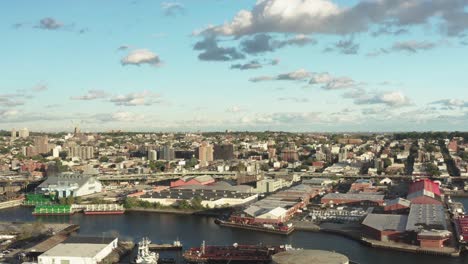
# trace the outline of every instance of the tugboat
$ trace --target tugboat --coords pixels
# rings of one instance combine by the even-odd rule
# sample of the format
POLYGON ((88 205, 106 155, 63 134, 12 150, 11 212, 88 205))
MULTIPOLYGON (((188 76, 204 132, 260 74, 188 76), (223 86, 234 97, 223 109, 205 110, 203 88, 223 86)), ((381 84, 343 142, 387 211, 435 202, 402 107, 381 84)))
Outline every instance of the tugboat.
POLYGON ((157 264, 159 259, 159 254, 152 252, 149 251, 149 246, 151 242, 148 238, 143 238, 138 244, 138 254, 136 258, 135 259, 135 263, 140 264, 157 264))

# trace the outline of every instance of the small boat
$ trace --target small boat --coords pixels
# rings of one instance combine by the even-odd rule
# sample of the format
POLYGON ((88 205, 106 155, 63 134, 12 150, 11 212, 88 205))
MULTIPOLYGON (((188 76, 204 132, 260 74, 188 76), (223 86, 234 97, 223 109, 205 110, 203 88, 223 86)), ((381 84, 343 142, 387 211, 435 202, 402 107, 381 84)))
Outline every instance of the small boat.
POLYGON ((149 251, 149 246, 151 242, 148 238, 143 238, 138 244, 138 254, 136 258, 135 259, 134 263, 141 264, 157 264, 159 259, 159 254, 152 252, 149 251))

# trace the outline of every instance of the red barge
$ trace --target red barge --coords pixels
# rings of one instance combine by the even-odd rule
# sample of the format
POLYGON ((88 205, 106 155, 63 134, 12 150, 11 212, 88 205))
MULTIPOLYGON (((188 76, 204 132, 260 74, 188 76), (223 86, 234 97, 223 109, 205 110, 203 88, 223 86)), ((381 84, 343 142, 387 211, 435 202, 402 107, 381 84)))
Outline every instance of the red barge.
POLYGON ((232 246, 206 246, 204 241, 200 248, 191 248, 183 254, 185 260, 190 263, 204 264, 232 263, 265 264, 270 263, 273 255, 287 250, 285 246, 274 246, 272 247, 260 245, 241 245, 235 244, 232 246))

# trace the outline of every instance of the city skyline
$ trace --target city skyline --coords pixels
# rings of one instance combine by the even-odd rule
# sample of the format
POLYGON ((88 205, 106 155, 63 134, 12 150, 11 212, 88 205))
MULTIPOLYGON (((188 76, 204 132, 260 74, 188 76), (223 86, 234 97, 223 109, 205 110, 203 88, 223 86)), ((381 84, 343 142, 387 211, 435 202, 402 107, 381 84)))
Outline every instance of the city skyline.
POLYGON ((388 0, 370 1, 292 0, 230 1, 224 0, 182 1, 82 1, 73 4, 56 1, 25 1, 0 2, 0 9, 6 11, 0 18, 0 32, 4 37, 4 47, 0 52, 3 62, 0 68, 4 77, 0 81, 0 121, 4 130, 28 128, 32 131, 71 131, 77 124, 85 131, 200 131, 247 130, 252 131, 275 130, 304 132, 376 131, 468 130, 468 82, 464 76, 468 59, 468 1, 418 1, 388 0))

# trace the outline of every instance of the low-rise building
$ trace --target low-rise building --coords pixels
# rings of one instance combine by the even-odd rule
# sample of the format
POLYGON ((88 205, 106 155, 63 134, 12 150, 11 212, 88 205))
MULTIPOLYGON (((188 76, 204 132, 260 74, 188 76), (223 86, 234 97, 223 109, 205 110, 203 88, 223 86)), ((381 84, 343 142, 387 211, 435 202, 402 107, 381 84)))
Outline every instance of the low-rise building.
POLYGON ((346 193, 329 193, 322 198, 321 201, 322 204, 337 205, 345 204, 350 205, 373 205, 384 206, 384 195, 372 194, 366 194, 360 193, 362 194, 346 193))
POLYGON ((99 263, 113 251, 118 245, 118 238, 88 237, 71 237, 42 254, 38 258, 38 264, 95 264, 99 263))
POLYGON ((94 177, 89 175, 70 173, 63 173, 63 174, 48 177, 45 181, 38 186, 37 189, 40 193, 56 193, 57 197, 62 198, 66 197, 71 196, 75 197, 88 195, 101 192, 102 190, 102 186, 101 182, 94 177))

